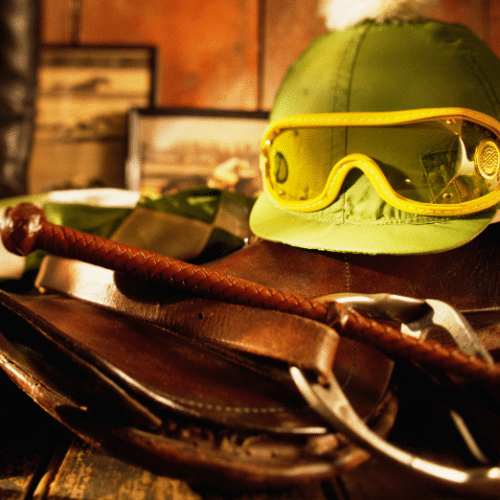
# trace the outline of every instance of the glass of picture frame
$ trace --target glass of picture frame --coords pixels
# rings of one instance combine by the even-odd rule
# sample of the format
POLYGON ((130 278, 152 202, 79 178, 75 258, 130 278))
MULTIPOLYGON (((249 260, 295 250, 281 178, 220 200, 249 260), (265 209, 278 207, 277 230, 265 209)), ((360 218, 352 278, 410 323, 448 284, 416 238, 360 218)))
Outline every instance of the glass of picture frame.
POLYGON ((36 112, 31 159, 28 171, 28 189, 32 194, 61 189, 100 187, 125 187, 124 173, 127 149, 127 116, 130 109, 138 107, 150 107, 156 105, 156 48, 149 46, 68 46, 48 45, 41 48, 38 75, 38 89, 36 99, 36 112))
POLYGON ((260 142, 268 122, 268 113, 248 111, 201 109, 159 108, 157 109, 132 109, 129 114, 129 146, 126 167, 126 187, 149 196, 161 196, 183 189, 205 186, 232 191, 248 196, 254 196, 262 190, 262 184, 259 166, 260 142))

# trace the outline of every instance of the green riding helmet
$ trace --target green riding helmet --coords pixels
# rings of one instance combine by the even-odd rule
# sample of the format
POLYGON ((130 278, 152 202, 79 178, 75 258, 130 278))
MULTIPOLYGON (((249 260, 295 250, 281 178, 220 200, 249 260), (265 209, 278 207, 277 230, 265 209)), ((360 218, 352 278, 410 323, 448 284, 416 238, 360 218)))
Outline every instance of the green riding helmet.
MULTIPOLYGON (((498 193, 500 189, 500 124, 484 130, 475 123, 468 123, 454 119, 439 123, 381 127, 353 127, 344 120, 340 126, 308 130, 297 127, 271 146, 262 165, 267 188, 259 197, 251 213, 250 224, 255 234, 265 239, 299 247, 340 252, 376 254, 422 254, 448 250, 469 242, 492 221, 496 213, 496 205, 482 209, 480 202, 472 213, 457 214, 436 213, 432 210, 414 213, 384 200, 374 185, 375 176, 369 176, 357 167, 349 170, 336 197, 316 206, 314 202, 326 193, 341 159, 354 157, 358 152, 378 168, 396 191, 406 196, 395 184, 417 181, 412 200, 427 203, 461 203, 469 198, 463 196, 447 201, 451 194, 438 194, 444 173, 454 170, 461 161, 469 170, 470 176, 481 177, 482 187, 473 179, 469 193, 479 193, 482 188, 498 193), (479 146, 486 161, 476 159, 479 146), (423 196, 426 190, 436 194, 423 196)), ((473 110, 478 116, 484 115, 495 124, 500 115, 500 60, 489 48, 465 27, 435 21, 391 22, 378 23, 366 21, 353 27, 329 33, 316 39, 290 68, 277 94, 270 118, 270 126, 295 115, 317 115, 319 124, 323 124, 323 113, 369 113, 369 123, 377 123, 377 113, 386 120, 387 112, 441 108, 473 110)), ((462 189, 454 183, 456 194, 462 189)))

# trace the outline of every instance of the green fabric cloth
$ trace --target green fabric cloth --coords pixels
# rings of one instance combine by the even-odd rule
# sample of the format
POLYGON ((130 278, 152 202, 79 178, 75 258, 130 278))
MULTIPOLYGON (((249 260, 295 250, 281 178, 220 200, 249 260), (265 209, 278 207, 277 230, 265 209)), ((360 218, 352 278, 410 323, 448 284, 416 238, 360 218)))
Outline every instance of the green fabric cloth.
MULTIPOLYGON (((91 191, 88 202, 83 201, 80 191, 74 190, 75 203, 54 201, 57 197, 50 194, 12 198, 0 200, 0 208, 10 207, 22 202, 36 203, 43 208, 49 221, 57 224, 122 242, 172 257, 199 262, 203 262, 223 256, 240 248, 253 236, 248 225, 249 214, 255 199, 225 191, 203 187, 184 191, 156 199, 129 197, 132 202, 122 203, 121 193, 117 192, 116 206, 112 206, 114 191, 106 198, 107 192, 100 193, 106 204, 98 204, 91 191)), ((24 272, 38 269, 44 256, 44 252, 36 251, 26 257, 13 256, 1 246, 0 279, 21 277, 24 272)), ((93 194, 99 194, 97 189, 93 194)), ((71 199, 71 193, 66 198, 71 199)))
POLYGON ((113 235, 113 239, 158 253, 192 262, 206 262, 223 256, 243 246, 253 236, 248 224, 249 215, 255 199, 226 191, 202 187, 191 190, 186 190, 156 199, 142 197, 135 208, 122 222, 113 235))

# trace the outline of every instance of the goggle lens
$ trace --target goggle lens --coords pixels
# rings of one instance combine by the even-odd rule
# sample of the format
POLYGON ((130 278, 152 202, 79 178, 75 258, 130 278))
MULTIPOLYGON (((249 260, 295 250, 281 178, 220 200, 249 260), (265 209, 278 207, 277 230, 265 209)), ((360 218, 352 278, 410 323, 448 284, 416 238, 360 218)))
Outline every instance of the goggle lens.
POLYGON ((339 175, 345 188, 359 175, 351 171, 346 179, 347 172, 358 167, 366 174, 374 184, 385 184, 400 198, 419 204, 458 204, 479 199, 500 189, 500 142, 496 132, 476 122, 461 118, 445 117, 416 122, 391 125, 366 125, 346 126, 318 125, 296 126, 274 130, 268 138, 264 154, 265 173, 268 189, 274 198, 285 203, 290 202, 299 209, 314 210, 315 205, 321 208, 321 200, 327 200, 331 203, 339 193, 339 175), (364 168, 359 162, 347 162, 351 155, 362 155, 372 160, 376 164, 375 168, 364 168))

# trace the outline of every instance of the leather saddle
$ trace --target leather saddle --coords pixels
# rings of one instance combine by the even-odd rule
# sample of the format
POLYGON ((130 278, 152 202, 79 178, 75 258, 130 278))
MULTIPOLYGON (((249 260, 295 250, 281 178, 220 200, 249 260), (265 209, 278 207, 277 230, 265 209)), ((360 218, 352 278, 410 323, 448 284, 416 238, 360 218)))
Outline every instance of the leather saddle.
MULTIPOLYGON (((6 373, 46 411, 94 446, 158 473, 177 476, 190 481, 240 487, 273 487, 324 480, 355 467, 369 458, 367 450, 377 452, 393 426, 397 415, 399 389, 393 381, 394 358, 411 365, 414 349, 433 347, 416 363, 437 386, 472 393, 479 383, 485 385, 488 413, 496 418, 497 366, 500 292, 495 263, 499 248, 498 230, 494 224, 466 246, 445 253, 422 256, 373 256, 316 252, 260 240, 201 268, 181 265, 175 277, 166 277, 164 268, 154 276, 144 272, 150 264, 148 252, 140 251, 141 260, 123 244, 117 254, 111 241, 93 247, 94 237, 65 229, 56 237, 52 226, 46 240, 29 233, 30 243, 12 236, 19 224, 4 221, 2 235, 7 248, 26 254, 35 244, 58 256, 47 256, 37 278, 35 294, 0 293, 2 325, 0 339, 0 362, 6 373), (382 293, 415 299, 431 298, 461 309, 476 331, 477 337, 492 358, 486 368, 486 384, 468 378, 476 373, 475 355, 464 355, 472 371, 462 374, 438 363, 427 370, 426 360, 448 347, 437 331, 437 340, 417 339, 398 350, 344 334, 367 318, 366 332, 381 325, 382 330, 400 332, 400 325, 410 319, 390 316, 387 306, 381 314, 368 311, 356 317, 356 325, 349 327, 336 308, 336 297, 369 296, 382 293), (322 400, 321 392, 334 385, 339 399, 355 411, 370 437, 358 436, 329 403, 322 400), (326 308, 326 318, 292 313, 289 304, 298 297, 308 306, 326 308), (245 285, 234 293, 221 290, 228 279, 233 286, 240 278, 245 285), (275 302, 269 309, 258 306, 262 300, 275 302), (189 285, 202 272, 204 279, 189 285), (250 294, 254 282, 260 286, 250 294)), ((21 223, 32 232, 46 223, 21 223)), ((460 357, 454 349, 447 359, 460 357)))

